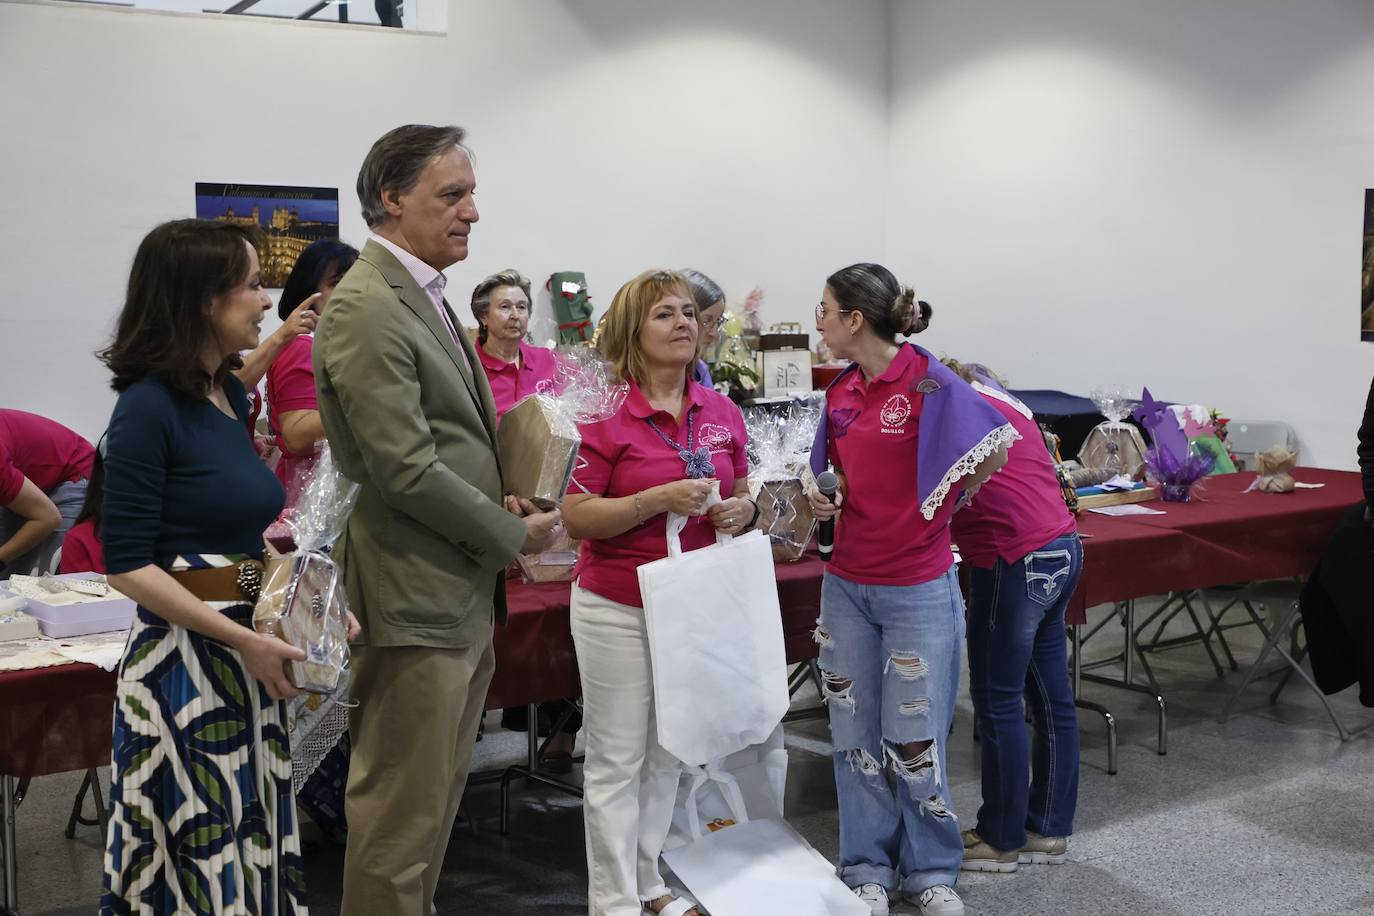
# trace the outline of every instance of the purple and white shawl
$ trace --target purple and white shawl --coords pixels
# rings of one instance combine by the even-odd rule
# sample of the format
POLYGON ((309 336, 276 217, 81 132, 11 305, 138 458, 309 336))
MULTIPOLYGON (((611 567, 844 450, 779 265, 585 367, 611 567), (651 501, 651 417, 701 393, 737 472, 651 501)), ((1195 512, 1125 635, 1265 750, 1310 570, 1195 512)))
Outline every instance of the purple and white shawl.
MULTIPOLYGON (((973 473, 984 460, 1001 448, 1018 440, 1020 436, 1002 414, 932 354, 917 345, 905 343, 928 361, 926 377, 912 384, 913 391, 923 394, 917 455, 917 491, 923 518, 931 520, 956 482, 973 473)), ((822 414, 810 458, 811 471, 818 475, 828 468, 829 412, 827 408, 822 414)), ((839 384, 859 368, 856 362, 842 372, 829 387, 839 384)))

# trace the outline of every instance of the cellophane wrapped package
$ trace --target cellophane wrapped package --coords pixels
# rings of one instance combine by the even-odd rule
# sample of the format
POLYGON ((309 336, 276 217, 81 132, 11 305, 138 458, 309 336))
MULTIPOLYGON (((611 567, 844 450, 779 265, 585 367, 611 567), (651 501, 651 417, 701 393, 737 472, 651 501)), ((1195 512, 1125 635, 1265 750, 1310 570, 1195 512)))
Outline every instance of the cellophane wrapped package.
POLYGON ((296 550, 269 560, 254 614, 254 628, 260 633, 276 636, 305 652, 306 659, 287 663, 292 680, 296 687, 313 693, 330 694, 338 687, 349 660, 348 629, 348 606, 343 581, 328 551, 342 532, 360 489, 337 468, 326 445, 322 452, 289 521, 296 550))
POLYGON ((628 392, 628 385, 614 379, 609 366, 592 350, 585 348, 569 348, 558 351, 556 375, 546 390, 526 397, 504 415, 496 432, 507 492, 531 501, 543 509, 550 509, 560 504, 575 469, 578 449, 581 441, 577 426, 609 419, 620 409, 628 392))
POLYGON ((814 532, 816 521, 806 496, 807 490, 813 479, 808 465, 810 449, 820 420, 820 408, 794 401, 785 411, 755 408, 744 413, 749 440, 750 474, 750 493, 761 508, 757 528, 768 535, 775 561, 790 562, 801 558, 814 532))

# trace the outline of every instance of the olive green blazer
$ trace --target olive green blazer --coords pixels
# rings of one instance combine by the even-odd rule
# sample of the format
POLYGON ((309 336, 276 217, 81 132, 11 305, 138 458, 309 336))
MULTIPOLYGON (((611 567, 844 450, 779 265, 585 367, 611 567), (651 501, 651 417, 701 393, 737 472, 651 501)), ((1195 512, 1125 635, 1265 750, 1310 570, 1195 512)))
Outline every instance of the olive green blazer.
POLYGON ((502 473, 495 443, 496 413, 489 385, 466 334, 456 346, 429 297, 388 249, 370 240, 332 294, 314 337, 313 358, 320 413, 334 459, 345 475, 361 485, 358 501, 334 553, 341 566, 350 604, 363 627, 359 642, 367 645, 463 648, 489 636, 493 618, 505 622, 504 571, 524 543, 525 523, 502 507, 502 473))

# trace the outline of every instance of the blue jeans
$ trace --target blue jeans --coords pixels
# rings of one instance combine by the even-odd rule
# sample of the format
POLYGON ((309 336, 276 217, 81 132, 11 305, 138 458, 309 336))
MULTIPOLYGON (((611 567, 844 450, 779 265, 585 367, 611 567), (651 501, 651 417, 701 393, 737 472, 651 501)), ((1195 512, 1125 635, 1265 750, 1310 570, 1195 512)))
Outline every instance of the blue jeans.
MULTIPOLYGON (((46 494, 59 510, 61 520, 55 531, 25 554, 12 560, 9 564, 9 574, 39 575, 57 570, 53 561, 62 545, 65 535, 73 525, 84 503, 89 481, 83 478, 77 481, 63 482, 46 494)), ((27 522, 26 518, 0 507, 0 543, 7 541, 27 522)))
POLYGON ((935 885, 955 885, 962 856, 962 841, 949 790, 945 749, 958 688, 961 646, 965 630, 964 612, 954 566, 933 580, 916 586, 858 585, 830 572, 825 573, 817 638, 831 730, 840 818, 840 877, 850 888, 872 883, 913 895, 935 885), (912 753, 902 745, 929 746, 912 753))
POLYGON ((1070 836, 1076 803, 1079 771, 1079 728, 1069 676, 1065 631, 1065 609, 1081 576, 1083 552, 1077 533, 1059 537, 1012 564, 1000 559, 992 569, 972 569, 968 633, 970 686, 981 742, 983 804, 978 813, 977 830, 983 840, 1000 851, 1019 850, 1027 841, 1026 830, 1051 837, 1070 836), (1023 697, 1031 709, 1034 733, 1033 750, 1027 736, 1022 703, 1023 697))

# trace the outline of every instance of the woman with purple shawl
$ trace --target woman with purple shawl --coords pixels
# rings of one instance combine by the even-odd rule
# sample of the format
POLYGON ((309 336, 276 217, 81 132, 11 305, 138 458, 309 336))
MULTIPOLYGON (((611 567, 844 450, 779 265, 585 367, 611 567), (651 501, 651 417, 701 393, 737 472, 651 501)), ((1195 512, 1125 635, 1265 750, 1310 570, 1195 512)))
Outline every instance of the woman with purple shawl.
POLYGON ((841 482, 833 504, 815 489, 808 495, 817 517, 837 519, 833 554, 822 585, 821 616, 815 631, 832 734, 840 821, 840 876, 878 916, 888 914, 890 894, 903 894, 925 914, 963 914, 963 904, 955 890, 964 848, 950 795, 944 743, 952 721, 965 627, 949 527, 956 503, 1002 465, 1017 433, 1002 415, 930 353, 896 337, 925 330, 932 313, 883 266, 858 263, 830 275, 816 311, 817 330, 836 357, 853 362, 830 386, 810 462, 817 475, 831 465, 841 482))

